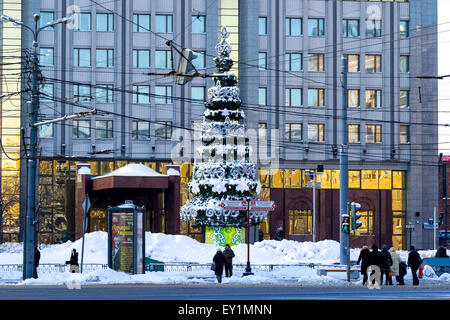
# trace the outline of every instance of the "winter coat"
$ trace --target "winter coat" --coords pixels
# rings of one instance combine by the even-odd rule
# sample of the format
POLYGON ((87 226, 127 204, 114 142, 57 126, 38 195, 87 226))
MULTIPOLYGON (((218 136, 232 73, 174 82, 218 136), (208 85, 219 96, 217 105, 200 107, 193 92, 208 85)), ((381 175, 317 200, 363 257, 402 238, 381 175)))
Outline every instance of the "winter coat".
POLYGON ((449 257, 446 252, 446 249, 442 247, 440 247, 439 249, 438 247, 436 254, 435 253, 435 258, 447 258, 449 257))
POLYGON ((222 275, 223 273, 223 269, 225 261, 225 257, 222 252, 223 251, 217 251, 213 259, 213 261, 215 264, 215 270, 214 270, 216 275, 222 275))
POLYGON ((70 265, 74 265, 78 266, 79 265, 78 262, 78 252, 74 252, 76 253, 72 253, 70 259, 70 265))
POLYGON ((228 265, 232 265, 232 260, 235 255, 232 249, 231 248, 229 249, 226 248, 223 252, 223 254, 225 258, 225 263, 228 265))
POLYGON ((383 264, 382 268, 381 268, 383 272, 389 272, 392 264, 393 264, 393 261, 391 255, 385 247, 384 249, 382 249, 381 253, 383 257, 383 264))
POLYGON ((393 276, 399 276, 400 274, 400 265, 401 259, 399 255, 399 254, 396 253, 395 250, 390 250, 390 252, 392 260, 392 265, 391 267, 393 276))
POLYGON ((405 263, 406 262, 401 261, 399 264, 399 276, 402 277, 406 275, 407 273, 407 267, 405 263))
POLYGON ((37 250, 35 251, 34 266, 36 269, 39 265, 40 257, 40 252, 41 251, 37 250))
POLYGON ((281 241, 282 240, 285 238, 285 234, 283 230, 280 228, 278 228, 276 232, 275 240, 281 241))
POLYGON ((370 260, 370 265, 377 265, 380 269, 382 268, 384 264, 384 260, 383 256, 381 252, 377 250, 373 250, 371 253, 370 260))
POLYGON ((369 249, 362 249, 360 252, 359 259, 358 257, 357 263, 358 265, 361 261, 361 272, 365 273, 367 269, 370 264, 370 261, 371 253, 369 249))
POLYGON ((414 269, 418 269, 423 261, 420 256, 418 252, 415 250, 413 250, 409 252, 407 264, 408 264, 408 266, 414 269))

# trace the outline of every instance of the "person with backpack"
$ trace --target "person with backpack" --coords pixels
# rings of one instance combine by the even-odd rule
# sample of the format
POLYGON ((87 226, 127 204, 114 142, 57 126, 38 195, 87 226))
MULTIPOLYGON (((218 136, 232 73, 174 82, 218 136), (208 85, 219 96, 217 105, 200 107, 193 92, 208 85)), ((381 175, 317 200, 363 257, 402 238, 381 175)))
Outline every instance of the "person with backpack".
POLYGON ((401 260, 400 256, 396 252, 395 248, 391 247, 389 250, 392 260, 392 267, 391 265, 392 274, 396 279, 398 285, 404 285, 404 282, 403 277, 406 273, 405 274, 403 269, 402 271, 401 268, 405 269, 406 265, 401 260), (401 263, 403 263, 403 266, 400 266, 401 263))
POLYGON ((419 279, 417 275, 417 272, 419 268, 423 261, 419 254, 416 250, 414 246, 410 246, 410 252, 409 252, 407 264, 411 269, 413 277, 413 285, 419 285, 419 279))
POLYGON ((391 267, 393 263, 391 255, 387 249, 387 245, 383 245, 382 247, 382 251, 381 251, 383 258, 383 264, 381 268, 381 285, 383 281, 383 276, 385 276, 385 284, 388 285, 392 285, 392 278, 390 274, 391 270, 391 267))
POLYGON ((361 273, 363 276, 363 280, 362 284, 365 285, 368 279, 367 270, 370 264, 370 259, 371 253, 368 247, 369 246, 364 245, 362 248, 362 249, 358 258, 357 263, 358 265, 361 261, 361 273))

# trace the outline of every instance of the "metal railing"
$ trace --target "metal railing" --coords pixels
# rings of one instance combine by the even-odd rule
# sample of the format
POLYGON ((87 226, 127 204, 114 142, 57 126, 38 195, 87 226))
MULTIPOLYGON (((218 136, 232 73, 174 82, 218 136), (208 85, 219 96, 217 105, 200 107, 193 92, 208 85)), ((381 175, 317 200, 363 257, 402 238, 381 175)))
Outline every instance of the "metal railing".
MULTIPOLYGON (((61 264, 43 263, 38 266, 37 271, 42 273, 61 272, 69 272, 70 265, 66 264, 61 264)), ((23 264, 0 264, 0 272, 23 272, 23 264)), ((83 270, 89 271, 93 271, 101 269, 108 269, 108 264, 91 263, 83 264, 83 270)))

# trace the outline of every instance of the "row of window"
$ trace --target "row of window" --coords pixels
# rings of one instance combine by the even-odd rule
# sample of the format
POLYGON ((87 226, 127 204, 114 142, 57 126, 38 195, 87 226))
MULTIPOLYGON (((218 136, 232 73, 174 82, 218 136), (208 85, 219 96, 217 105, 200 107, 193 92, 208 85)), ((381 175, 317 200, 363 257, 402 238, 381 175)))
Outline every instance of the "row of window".
MULTIPOLYGON (((101 68, 114 68, 114 49, 109 49, 103 48, 95 50, 95 66, 101 68)), ((132 49, 133 61, 133 68, 150 68, 151 64, 151 55, 149 49, 132 49)), ((87 48, 73 48, 73 65, 77 67, 91 67, 91 49, 87 48)), ((172 69, 171 51, 167 50, 155 50, 154 54, 155 64, 155 68, 168 69, 172 69)), ((55 61, 54 56, 54 48, 42 47, 40 50, 40 65, 45 67, 50 66, 54 66, 55 61)), ((196 51, 197 57, 192 62, 197 69, 204 69, 206 64, 206 59, 205 52, 201 51, 196 51)))
MULTIPOLYGON (((303 71, 303 53, 285 53, 285 71, 303 71)), ((320 72, 325 71, 325 54, 319 53, 310 53, 307 55, 308 71, 313 72, 320 72)), ((378 54, 365 54, 365 70, 369 73, 382 73, 382 55, 378 54)), ((360 72, 360 54, 346 54, 347 60, 347 72, 360 72)), ((410 70, 410 60, 408 55, 400 55, 399 62, 399 69, 400 73, 408 73, 410 70)), ((268 61, 267 52, 258 52, 258 66, 259 70, 267 70, 268 66, 268 61)))
MULTIPOLYGON (((303 124, 299 123, 286 123, 285 125, 284 140, 291 142, 300 142, 304 141, 303 132, 303 124)), ((307 124, 307 141, 312 142, 325 142, 325 124, 307 124)), ((382 143, 382 125, 373 124, 365 125, 365 143, 382 143)), ((347 143, 360 143, 360 124, 349 124, 347 127, 347 143)), ((399 130, 399 139, 400 143, 410 143, 410 129, 409 125, 400 125, 399 130)), ((267 124, 265 123, 259 123, 259 129, 260 137, 266 137, 267 124)))
MULTIPOLYGON (((92 31, 92 15, 88 12, 82 12, 73 14, 73 20, 72 22, 74 31, 92 31)), ((114 32, 114 13, 98 13, 95 15, 96 25, 95 30, 102 32, 114 32)), ((173 33, 173 16, 169 14, 155 14, 155 33, 173 33)), ((133 32, 151 32, 150 14, 143 14, 133 14, 133 32)), ((192 33, 205 33, 206 29, 206 17, 203 15, 193 15, 191 21, 192 33)), ((40 13, 40 26, 43 27, 48 23, 55 20, 54 12, 50 11, 45 11, 40 13)), ((53 29, 53 27, 49 27, 49 29, 53 29)))
MULTIPOLYGON (((72 125, 72 137, 78 139, 83 139, 90 138, 92 134, 92 130, 95 130, 95 137, 99 139, 112 139, 114 136, 114 125, 113 120, 95 120, 95 128, 91 128, 91 120, 73 120, 72 125)), ((150 132, 150 122, 144 121, 132 121, 132 129, 131 136, 133 140, 150 140, 151 135, 150 132)), ((170 139, 172 135, 172 122, 166 122, 157 122, 153 123, 154 137, 162 139, 170 139)), ((39 126, 39 138, 50 138, 54 137, 54 124, 48 124, 39 126)))
MULTIPOLYGON (((322 107, 326 105, 325 98, 325 89, 321 88, 311 88, 307 90, 308 106, 318 107, 322 107)), ((285 106, 303 106, 303 89, 299 88, 285 88, 285 106)), ((376 89, 367 89, 365 92, 365 106, 368 108, 382 108, 382 90, 376 89)), ((347 108, 356 108, 360 107, 360 89, 347 89, 347 108)), ((406 108, 410 107, 410 90, 400 90, 399 99, 400 103, 399 108, 406 108)), ((267 88, 261 86, 258 90, 258 105, 267 105, 267 88)))
MULTIPOLYGON (((285 36, 303 36, 303 18, 297 17, 287 17, 285 20, 285 36)), ((342 37, 360 37, 360 19, 343 19, 342 24, 342 37)), ((325 35, 325 18, 308 18, 308 36, 320 37, 325 35)), ((382 20, 376 19, 367 19, 365 22, 365 35, 369 38, 377 38, 382 36, 382 20)), ((401 20, 399 26, 399 34, 400 38, 409 38, 409 20, 401 20)), ((258 24, 259 35, 268 35, 268 28, 267 17, 259 17, 258 24)))

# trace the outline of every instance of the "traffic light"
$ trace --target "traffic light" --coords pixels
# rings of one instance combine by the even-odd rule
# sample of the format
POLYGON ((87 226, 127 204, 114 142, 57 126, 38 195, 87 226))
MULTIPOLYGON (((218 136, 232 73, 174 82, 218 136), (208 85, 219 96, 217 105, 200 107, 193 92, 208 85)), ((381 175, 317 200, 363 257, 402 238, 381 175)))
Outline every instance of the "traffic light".
MULTIPOLYGON (((183 74, 188 74, 193 70, 197 71, 195 67, 192 62, 192 60, 196 59, 198 55, 193 51, 189 49, 183 49, 182 54, 179 61, 178 68, 177 72, 183 74)), ((194 78, 190 77, 186 77, 181 75, 182 76, 177 76, 177 84, 182 85, 192 80, 194 78)))
POLYGON ((350 233, 350 216, 347 214, 342 214, 342 231, 347 234, 350 233))
POLYGON ((358 203, 352 202, 350 206, 351 206, 351 222, 352 230, 355 230, 362 226, 362 222, 358 220, 361 216, 361 214, 357 212, 361 209, 361 205, 358 203))

